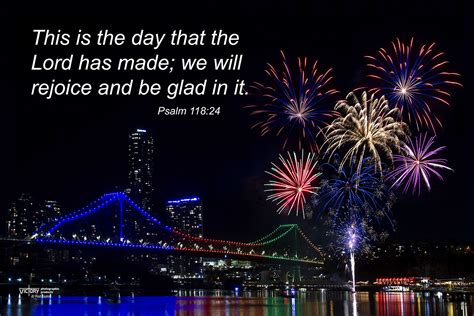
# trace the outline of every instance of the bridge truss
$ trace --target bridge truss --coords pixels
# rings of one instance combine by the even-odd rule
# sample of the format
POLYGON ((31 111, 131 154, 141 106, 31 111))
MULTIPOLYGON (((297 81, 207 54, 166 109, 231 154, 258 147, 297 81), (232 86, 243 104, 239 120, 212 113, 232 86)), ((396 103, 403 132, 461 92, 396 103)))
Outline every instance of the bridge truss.
POLYGON ((252 242, 242 242, 193 236, 173 228, 164 223, 134 202, 125 194, 121 192, 115 192, 106 194, 84 207, 42 226, 29 239, 33 242, 46 245, 51 245, 122 248, 127 249, 142 249, 152 251, 166 251, 175 253, 186 253, 211 257, 220 256, 250 260, 273 260, 322 265, 324 258, 321 249, 312 242, 296 224, 281 225, 270 233, 252 242))

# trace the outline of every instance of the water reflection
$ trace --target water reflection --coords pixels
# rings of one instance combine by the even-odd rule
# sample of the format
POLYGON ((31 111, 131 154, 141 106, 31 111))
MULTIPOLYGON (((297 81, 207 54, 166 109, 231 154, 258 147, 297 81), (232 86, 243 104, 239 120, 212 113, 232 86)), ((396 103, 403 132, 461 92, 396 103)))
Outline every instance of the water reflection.
POLYGON ((123 296, 119 299, 109 299, 105 297, 52 297, 42 304, 40 299, 34 301, 26 298, 19 299, 11 295, 3 299, 5 304, 1 305, 0 315, 84 315, 176 315, 180 316, 195 315, 210 315, 214 316, 227 315, 253 315, 257 316, 284 315, 314 315, 329 316, 342 315, 346 316, 369 315, 397 316, 440 315, 456 316, 473 315, 473 306, 474 300, 472 296, 462 297, 457 300, 450 299, 446 296, 439 296, 428 293, 415 293, 411 292, 397 293, 374 293, 362 292, 354 293, 339 291, 320 290, 309 292, 300 292, 294 297, 283 297, 272 291, 251 292, 240 290, 237 296, 235 292, 194 290, 177 292, 177 296, 169 297, 159 297, 123 296))
POLYGON ((352 315, 357 316, 357 298, 356 293, 352 293, 352 315))

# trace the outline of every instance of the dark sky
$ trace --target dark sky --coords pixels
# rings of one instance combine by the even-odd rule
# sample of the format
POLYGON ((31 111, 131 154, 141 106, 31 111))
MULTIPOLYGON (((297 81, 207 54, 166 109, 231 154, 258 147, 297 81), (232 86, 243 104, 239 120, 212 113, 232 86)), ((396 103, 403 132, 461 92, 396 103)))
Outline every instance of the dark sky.
MULTIPOLYGON (((363 70, 363 56, 389 44, 396 36, 407 39, 413 36, 420 41, 438 43, 440 49, 446 52, 452 70, 461 73, 465 88, 456 90, 452 99, 452 109, 444 114, 445 127, 437 141, 448 146, 447 157, 455 172, 447 175, 445 182, 434 184, 432 192, 422 194, 420 198, 401 197, 393 211, 399 227, 393 236, 400 239, 474 241, 474 192, 472 158, 468 153, 473 144, 473 108, 467 97, 472 85, 472 76, 467 71, 468 33, 462 4, 451 1, 402 4, 335 4, 314 2, 298 5, 272 2, 248 5, 238 4, 226 9, 210 3, 188 8, 164 6, 125 10, 84 7, 61 12, 43 7, 23 8, 5 17, 4 44, 2 48, 3 136, 3 170, 1 180, 5 187, 0 198, 0 211, 3 217, 8 203, 25 191, 39 198, 57 199, 68 208, 80 207, 103 193, 124 187, 127 182, 127 132, 136 127, 150 129, 156 140, 155 183, 157 211, 162 213, 164 200, 190 195, 202 195, 205 207, 205 231, 207 235, 244 240, 253 239, 280 223, 298 221, 302 219, 275 215, 273 204, 264 200, 263 183, 268 180, 264 172, 280 151, 280 140, 272 137, 261 138, 250 126, 253 121, 243 107, 252 101, 250 97, 183 97, 173 102, 160 97, 58 97, 51 101, 29 96, 30 85, 34 80, 54 78, 101 81, 145 78, 165 82, 182 76, 189 79, 209 78, 261 80, 266 62, 279 62, 279 50, 283 49, 290 60, 302 56, 319 59, 323 67, 334 67, 335 87, 345 94, 361 82, 363 70), (69 49, 34 48, 32 29, 47 27, 72 32, 78 28, 91 32, 106 29, 130 34, 143 28, 150 32, 168 32, 179 27, 189 32, 216 29, 239 33, 242 40, 237 48, 160 49, 157 53, 177 58, 182 55, 211 57, 234 53, 245 54, 243 68, 240 73, 209 73, 188 75, 177 73, 172 77, 162 73, 64 73, 34 74, 29 70, 33 53, 53 55, 70 54, 69 49), (156 117, 156 107, 163 104, 222 105, 221 115, 217 117, 156 117)), ((89 47, 73 51, 96 57, 138 55, 153 56, 156 52, 148 48, 124 47, 100 50, 89 47)))

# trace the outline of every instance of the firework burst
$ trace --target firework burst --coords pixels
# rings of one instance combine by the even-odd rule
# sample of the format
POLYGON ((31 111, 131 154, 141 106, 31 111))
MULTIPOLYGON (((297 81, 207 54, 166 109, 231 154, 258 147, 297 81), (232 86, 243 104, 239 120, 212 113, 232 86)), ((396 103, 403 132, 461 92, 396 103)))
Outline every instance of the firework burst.
POLYGON ((272 170, 266 172, 274 178, 264 185, 269 188, 264 191, 269 193, 267 199, 275 202, 279 207, 277 211, 279 213, 286 211, 289 215, 295 208, 297 216, 301 210, 304 218, 305 214, 304 209, 308 195, 316 194, 318 188, 314 184, 321 174, 316 170, 317 162, 314 153, 310 153, 305 157, 303 150, 299 159, 295 153, 288 153, 288 158, 286 159, 281 155, 279 156, 280 166, 272 162, 272 170))
POLYGON ((371 248, 373 243, 383 239, 385 235, 383 234, 378 235, 370 224, 370 220, 366 217, 362 217, 355 213, 350 212, 338 217, 335 221, 331 223, 331 227, 328 231, 328 237, 330 237, 329 250, 334 253, 334 257, 337 261, 341 260, 346 263, 348 258, 350 264, 349 271, 350 269, 352 280, 352 291, 355 291, 355 276, 356 256, 360 254, 366 257, 371 254, 371 248))
POLYGON ((329 246, 329 250, 337 255, 341 255, 344 256, 351 249, 355 255, 360 254, 365 256, 370 255, 374 243, 375 243, 384 241, 388 236, 387 232, 383 231, 379 232, 376 231, 371 222, 370 218, 358 214, 353 212, 349 212, 331 221, 327 235, 330 239, 329 246))
POLYGON ((440 151, 445 150, 446 146, 438 147, 433 146, 435 137, 429 137, 426 133, 415 137, 414 141, 410 140, 402 148, 402 155, 394 155, 394 161, 396 165, 395 169, 389 174, 388 178, 394 181, 392 186, 403 186, 403 192, 406 193, 411 189, 414 195, 417 190, 420 196, 423 183, 429 190, 431 189, 430 178, 434 176, 441 180, 443 180, 440 170, 454 170, 447 166, 447 159, 437 157, 440 151))
POLYGON ((312 151, 319 151, 316 141, 316 136, 334 117, 335 113, 332 109, 331 99, 338 91, 329 87, 332 79, 332 68, 322 72, 318 67, 318 60, 311 64, 307 58, 298 58, 298 66, 297 71, 292 70, 282 51, 282 64, 280 68, 268 64, 265 72, 269 80, 269 83, 253 83, 252 88, 266 100, 264 104, 246 106, 252 109, 251 115, 257 116, 260 120, 251 127, 259 129, 262 136, 274 132, 277 136, 284 135, 283 149, 293 137, 297 139, 299 149, 303 148, 306 143, 312 151))
POLYGON ((335 107, 342 115, 335 119, 332 124, 327 127, 326 139, 325 144, 327 147, 326 153, 330 158, 339 149, 348 149, 342 159, 340 166, 340 172, 345 163, 349 162, 356 165, 356 173, 360 174, 363 162, 365 157, 369 157, 373 160, 375 168, 382 173, 382 159, 384 156, 391 160, 393 152, 398 151, 401 143, 406 137, 407 125, 400 121, 400 110, 397 108, 390 108, 387 101, 383 95, 379 100, 372 94, 369 100, 365 90, 362 94, 361 102, 353 92, 349 93, 345 100, 339 101, 335 107))
POLYGON ((426 127, 434 132, 436 126, 442 126, 439 118, 433 113, 437 105, 449 105, 450 94, 447 90, 453 86, 462 86, 458 81, 460 74, 444 70, 448 63, 444 58, 444 53, 436 51, 435 43, 428 45, 424 44, 415 49, 413 37, 407 45, 397 38, 388 49, 380 48, 375 56, 365 56, 368 61, 367 66, 369 70, 368 77, 372 79, 376 87, 369 92, 381 93, 387 97, 391 106, 398 107, 406 119, 416 125, 417 130, 426 127))
POLYGON ((343 166, 341 170, 338 163, 326 163, 321 166, 323 173, 323 177, 320 190, 314 200, 316 205, 322 211, 328 214, 333 218, 340 216, 340 212, 344 212, 348 211, 377 219, 386 217, 391 224, 390 211, 395 199, 394 195, 378 173, 374 172, 373 165, 371 159, 365 157, 360 173, 355 172, 354 166, 343 166))

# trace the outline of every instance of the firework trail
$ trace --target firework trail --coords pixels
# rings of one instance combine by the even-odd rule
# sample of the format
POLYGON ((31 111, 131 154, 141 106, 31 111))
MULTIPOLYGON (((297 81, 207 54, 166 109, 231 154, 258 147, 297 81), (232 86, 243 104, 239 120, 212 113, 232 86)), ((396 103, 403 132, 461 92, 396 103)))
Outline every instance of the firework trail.
POLYGON ((378 219, 385 216, 391 224, 391 208, 394 202, 395 197, 388 186, 384 182, 380 175, 374 171, 372 159, 365 157, 360 173, 357 173, 354 166, 343 166, 341 169, 339 163, 326 163, 321 166, 323 176, 321 182, 321 187, 317 195, 314 200, 314 204, 320 208, 320 210, 335 218, 341 215, 340 212, 349 211, 378 219))
POLYGON ((390 108, 387 101, 383 95, 379 100, 372 94, 369 100, 366 93, 367 92, 363 91, 361 100, 352 92, 347 95, 346 100, 339 101, 335 107, 342 115, 336 118, 327 128, 326 139, 324 144, 327 148, 325 154, 331 158, 337 150, 347 150, 341 161, 340 172, 346 162, 356 165, 356 173, 360 174, 363 162, 365 157, 370 157, 374 161, 375 170, 379 170, 382 174, 382 159, 384 156, 391 160, 393 152, 397 152, 403 140, 406 138, 407 128, 406 124, 400 121, 400 110, 397 108, 390 108))
POLYGON ((359 216, 355 213, 348 213, 340 217, 333 223, 332 228, 329 233, 333 241, 330 246, 338 253, 347 261, 347 254, 349 258, 352 283, 352 291, 355 292, 355 278, 356 254, 363 254, 368 255, 371 251, 371 244, 379 238, 371 226, 368 218, 359 216))
POLYGON ((266 74, 268 79, 268 83, 255 83, 252 88, 267 101, 260 105, 250 105, 246 107, 252 109, 251 115, 257 116, 258 120, 252 127, 259 129, 262 136, 268 134, 273 133, 278 136, 284 136, 283 150, 286 148, 290 139, 297 139, 299 149, 303 148, 306 143, 311 151, 320 151, 316 141, 316 137, 323 127, 327 126, 335 115, 332 102, 338 91, 330 87, 332 79, 332 69, 323 71, 318 68, 318 60, 311 64, 307 58, 298 58, 298 71, 292 70, 283 52, 281 52, 282 58, 281 67, 275 67, 271 64, 267 64, 266 74))
POLYGON ((305 157, 303 150, 299 159, 295 153, 288 153, 288 157, 286 160, 281 154, 279 157, 280 166, 272 162, 272 170, 266 172, 274 178, 264 185, 269 188, 264 191, 269 193, 267 200, 273 200, 279 207, 277 211, 279 213, 286 211, 289 215, 295 208, 297 216, 300 210, 305 217, 304 207, 306 203, 306 196, 316 194, 318 188, 314 184, 321 174, 316 169, 317 161, 314 153, 310 153, 305 157))
POLYGON ((447 63, 444 53, 436 51, 435 43, 428 45, 424 44, 414 48, 413 37, 407 45, 397 38, 388 49, 380 48, 375 56, 365 56, 368 61, 367 65, 369 72, 368 76, 372 81, 374 88, 368 91, 387 96, 390 106, 399 108, 408 122, 415 124, 417 130, 426 127, 435 133, 435 127, 442 125, 439 119, 434 113, 438 105, 449 106, 450 93, 448 91, 451 86, 462 86, 458 81, 460 74, 446 71, 447 63))
POLYGON ((439 147, 435 147, 434 141, 435 137, 428 137, 426 133, 415 137, 414 141, 410 139, 402 148, 402 155, 394 155, 394 162, 396 166, 394 170, 389 173, 388 178, 393 181, 393 187, 403 186, 403 192, 406 193, 411 189, 414 195, 417 190, 420 196, 423 183, 429 190, 431 189, 430 178, 434 176, 441 180, 443 180, 440 170, 454 170, 447 166, 447 159, 437 157, 439 153, 446 148, 445 146, 439 147))

